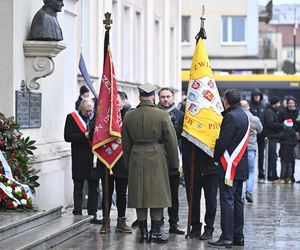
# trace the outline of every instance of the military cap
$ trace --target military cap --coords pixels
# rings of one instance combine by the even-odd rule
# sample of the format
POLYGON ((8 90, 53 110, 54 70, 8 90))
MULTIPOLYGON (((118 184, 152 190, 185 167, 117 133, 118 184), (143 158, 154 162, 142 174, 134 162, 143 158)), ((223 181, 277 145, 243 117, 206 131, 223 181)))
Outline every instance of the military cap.
POLYGON ((157 88, 157 87, 151 84, 147 83, 140 85, 138 88, 140 95, 140 96, 144 96, 145 97, 155 95, 155 91, 157 88))

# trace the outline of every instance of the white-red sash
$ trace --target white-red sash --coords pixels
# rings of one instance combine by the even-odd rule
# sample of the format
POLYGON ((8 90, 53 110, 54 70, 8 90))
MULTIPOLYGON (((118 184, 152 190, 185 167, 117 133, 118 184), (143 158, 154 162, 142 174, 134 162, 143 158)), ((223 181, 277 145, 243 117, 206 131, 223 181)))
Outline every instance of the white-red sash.
POLYGON ((85 133, 87 130, 87 126, 85 122, 79 114, 78 111, 75 111, 71 113, 72 116, 78 126, 81 131, 81 132, 85 133))
MULTIPOLYGON (((75 111, 71 113, 71 114, 77 125, 81 131, 82 132, 84 133, 87 132, 87 126, 85 122, 79 114, 78 111, 75 111)), ((93 160, 93 168, 97 168, 96 167, 97 158, 94 153, 93 160)), ((88 142, 92 148, 92 143, 89 139, 88 142)))
POLYGON ((248 120, 248 126, 247 131, 240 143, 238 145, 232 153, 230 156, 227 150, 226 150, 223 155, 222 155, 220 160, 223 167, 226 172, 225 177, 225 184, 229 186, 232 186, 236 171, 237 166, 243 155, 247 147, 250 134, 251 125, 249 119, 248 120))

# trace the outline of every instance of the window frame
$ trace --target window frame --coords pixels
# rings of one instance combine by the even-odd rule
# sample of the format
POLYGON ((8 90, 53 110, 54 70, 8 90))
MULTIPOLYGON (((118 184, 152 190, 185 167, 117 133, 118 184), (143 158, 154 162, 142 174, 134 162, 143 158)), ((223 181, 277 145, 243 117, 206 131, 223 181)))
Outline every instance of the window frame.
POLYGON ((242 15, 231 15, 233 16, 226 15, 222 15, 221 18, 221 34, 220 38, 221 42, 220 41, 221 45, 245 45, 246 43, 246 23, 247 17, 242 15), (232 17, 243 17, 244 19, 244 41, 233 41, 233 26, 232 17), (223 18, 226 17, 227 17, 227 41, 224 41, 223 38, 223 31, 224 33, 223 27, 224 23, 223 18))
POLYGON ((183 40, 183 33, 181 29, 181 44, 183 46, 190 46, 191 44, 191 16, 189 15, 182 15, 181 17, 182 27, 183 30, 183 17, 184 17, 188 18, 186 19, 189 20, 187 25, 189 26, 188 29, 189 29, 188 32, 187 37, 188 35, 188 39, 187 41, 183 41, 182 38, 183 40))

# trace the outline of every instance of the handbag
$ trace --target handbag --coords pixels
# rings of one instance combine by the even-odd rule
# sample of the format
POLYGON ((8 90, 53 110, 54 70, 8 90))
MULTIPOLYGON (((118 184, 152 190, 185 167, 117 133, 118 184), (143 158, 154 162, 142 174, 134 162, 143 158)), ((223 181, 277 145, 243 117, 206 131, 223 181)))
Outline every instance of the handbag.
POLYGON ((298 143, 297 143, 295 147, 294 148, 294 158, 296 159, 300 159, 300 147, 298 143))

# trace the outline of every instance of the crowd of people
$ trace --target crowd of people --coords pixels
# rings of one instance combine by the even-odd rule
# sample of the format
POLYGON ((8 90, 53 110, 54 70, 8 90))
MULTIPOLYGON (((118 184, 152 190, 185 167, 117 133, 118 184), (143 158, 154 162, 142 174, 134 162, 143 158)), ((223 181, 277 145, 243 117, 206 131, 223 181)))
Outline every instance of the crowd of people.
POLYGON ((128 102, 126 92, 118 91, 118 102, 123 122, 122 133, 123 156, 119 159, 113 169, 113 174, 109 176, 108 213, 104 204, 105 192, 103 192, 102 199, 103 220, 99 220, 97 216, 100 178, 103 191, 105 187, 105 166, 99 159, 95 165, 91 145, 95 122, 95 100, 89 98, 89 90, 83 85, 80 90, 80 95, 75 106, 76 110, 67 116, 64 135, 66 141, 71 142, 73 190, 74 204, 73 215, 82 215, 83 182, 87 179, 88 187, 87 212, 95 217, 90 223, 103 224, 99 233, 108 233, 110 229, 109 213, 112 203, 114 188, 116 189, 116 203, 118 216, 116 230, 122 233, 132 233, 132 226, 137 225, 139 229, 139 243, 148 242, 164 243, 169 241, 164 231, 164 208, 167 208, 169 227, 169 233, 182 235, 186 232, 179 228, 179 205, 178 192, 180 180, 179 168, 182 164, 187 199, 192 211, 190 238, 196 238, 200 240, 211 240, 213 236, 215 218, 217 207, 217 194, 219 189, 222 233, 217 241, 208 241, 209 244, 220 247, 244 246, 243 226, 244 222, 244 197, 250 204, 254 200, 253 196, 255 180, 255 166, 258 162, 258 182, 267 179, 275 183, 294 183, 295 157, 293 153, 299 138, 300 116, 295 97, 287 96, 284 101, 276 96, 269 96, 269 103, 265 105, 263 94, 258 90, 253 90, 250 102, 242 100, 240 92, 234 89, 225 90, 223 102, 224 106, 223 117, 219 137, 216 141, 213 158, 182 136, 185 102, 180 103, 180 108, 175 105, 174 92, 171 88, 163 88, 158 91, 159 104, 154 103, 156 87, 150 84, 144 84, 138 87, 140 103, 133 110, 128 102), (126 223, 126 207, 136 209, 137 219, 130 228, 126 223), (206 209, 203 223, 200 220, 200 201, 203 188, 206 209), (277 173, 277 144, 280 144, 279 154, 281 161, 281 173, 277 173), (192 146, 195 150, 195 170, 191 179, 192 146), (148 232, 148 208, 150 210, 151 226, 148 232), (246 188, 243 192, 243 184, 246 180, 246 188), (193 185, 193 192, 189 193, 193 185))

